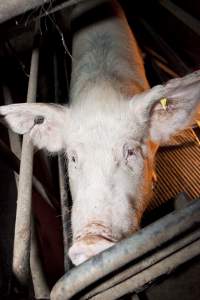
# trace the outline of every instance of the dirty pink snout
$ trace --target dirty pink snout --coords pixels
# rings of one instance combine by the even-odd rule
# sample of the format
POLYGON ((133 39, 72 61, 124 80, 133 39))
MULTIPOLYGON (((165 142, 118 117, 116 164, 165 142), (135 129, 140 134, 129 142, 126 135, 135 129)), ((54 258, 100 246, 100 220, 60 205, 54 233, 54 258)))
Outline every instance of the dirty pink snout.
POLYGON ((115 243, 108 240, 102 237, 98 236, 85 236, 85 237, 75 242, 74 243, 70 249, 68 254, 70 258, 74 265, 78 265, 101 252, 114 245, 115 243))

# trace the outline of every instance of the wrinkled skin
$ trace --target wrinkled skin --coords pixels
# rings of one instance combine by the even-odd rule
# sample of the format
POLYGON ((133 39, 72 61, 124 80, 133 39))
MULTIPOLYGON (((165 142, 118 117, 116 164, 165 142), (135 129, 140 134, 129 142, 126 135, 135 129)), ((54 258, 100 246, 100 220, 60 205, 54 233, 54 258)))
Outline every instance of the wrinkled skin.
POLYGON ((28 133, 34 144, 39 148, 45 148, 50 152, 64 151, 68 159, 68 165, 70 185, 73 202, 72 219, 73 244, 69 251, 69 255, 73 263, 77 265, 114 244, 123 238, 128 236, 138 229, 141 217, 151 197, 151 192, 154 156, 159 143, 166 141, 179 130, 184 129, 194 117, 200 103, 200 72, 195 72, 187 76, 169 81, 166 85, 155 87, 149 90, 146 79, 141 57, 134 39, 131 34, 119 6, 113 10, 114 17, 77 32, 74 38, 73 47, 73 58, 71 90, 71 103, 69 107, 65 107, 49 104, 16 104, 0 107, 0 113, 10 128, 21 134, 28 133), (168 98, 167 109, 163 108, 159 100, 164 97, 168 98), (37 122, 38 115, 44 117, 43 122, 37 122), (91 43, 100 39, 97 47, 91 43), (108 31, 110 35, 108 40, 108 31))

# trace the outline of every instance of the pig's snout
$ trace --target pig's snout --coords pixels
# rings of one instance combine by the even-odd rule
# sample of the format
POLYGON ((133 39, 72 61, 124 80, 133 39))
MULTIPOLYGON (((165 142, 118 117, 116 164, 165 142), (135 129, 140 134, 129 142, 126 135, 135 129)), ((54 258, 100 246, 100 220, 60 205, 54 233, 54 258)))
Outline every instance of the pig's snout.
POLYGON ((115 243, 108 240, 103 237, 97 236, 88 236, 76 241, 69 250, 68 254, 73 264, 78 265, 101 252, 114 245, 115 243))

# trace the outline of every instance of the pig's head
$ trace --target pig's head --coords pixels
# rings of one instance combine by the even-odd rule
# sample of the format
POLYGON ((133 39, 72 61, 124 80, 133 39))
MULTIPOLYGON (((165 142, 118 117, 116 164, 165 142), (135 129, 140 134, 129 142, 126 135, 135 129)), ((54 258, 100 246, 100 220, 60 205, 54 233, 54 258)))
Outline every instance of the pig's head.
POLYGON ((73 244, 69 251, 69 255, 74 264, 78 264, 111 246, 118 241, 134 232, 138 228, 140 220, 150 194, 153 157, 152 144, 167 140, 170 136, 188 125, 196 112, 200 101, 200 72, 196 72, 183 78, 171 80, 165 86, 157 86, 143 93, 136 95, 129 101, 125 101, 123 96, 110 88, 106 89, 102 92, 96 89, 88 94, 87 100, 69 108, 50 104, 16 104, 0 107, 0 113, 11 129, 20 134, 28 133, 34 144, 39 148, 45 148, 51 152, 64 151, 68 158, 68 165, 70 184, 73 202, 72 219, 73 244), (166 108, 162 106, 159 100, 164 97, 168 99, 166 108), (110 98, 107 102, 104 97, 110 98))

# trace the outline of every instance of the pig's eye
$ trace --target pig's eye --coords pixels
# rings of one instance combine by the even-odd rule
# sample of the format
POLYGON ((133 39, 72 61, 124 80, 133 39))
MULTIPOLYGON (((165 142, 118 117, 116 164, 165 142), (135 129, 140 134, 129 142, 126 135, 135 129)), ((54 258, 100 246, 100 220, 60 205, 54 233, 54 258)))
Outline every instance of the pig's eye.
POLYGON ((134 148, 127 144, 125 144, 123 148, 123 155, 125 159, 125 160, 129 160, 134 157, 136 156, 136 150, 134 148))

